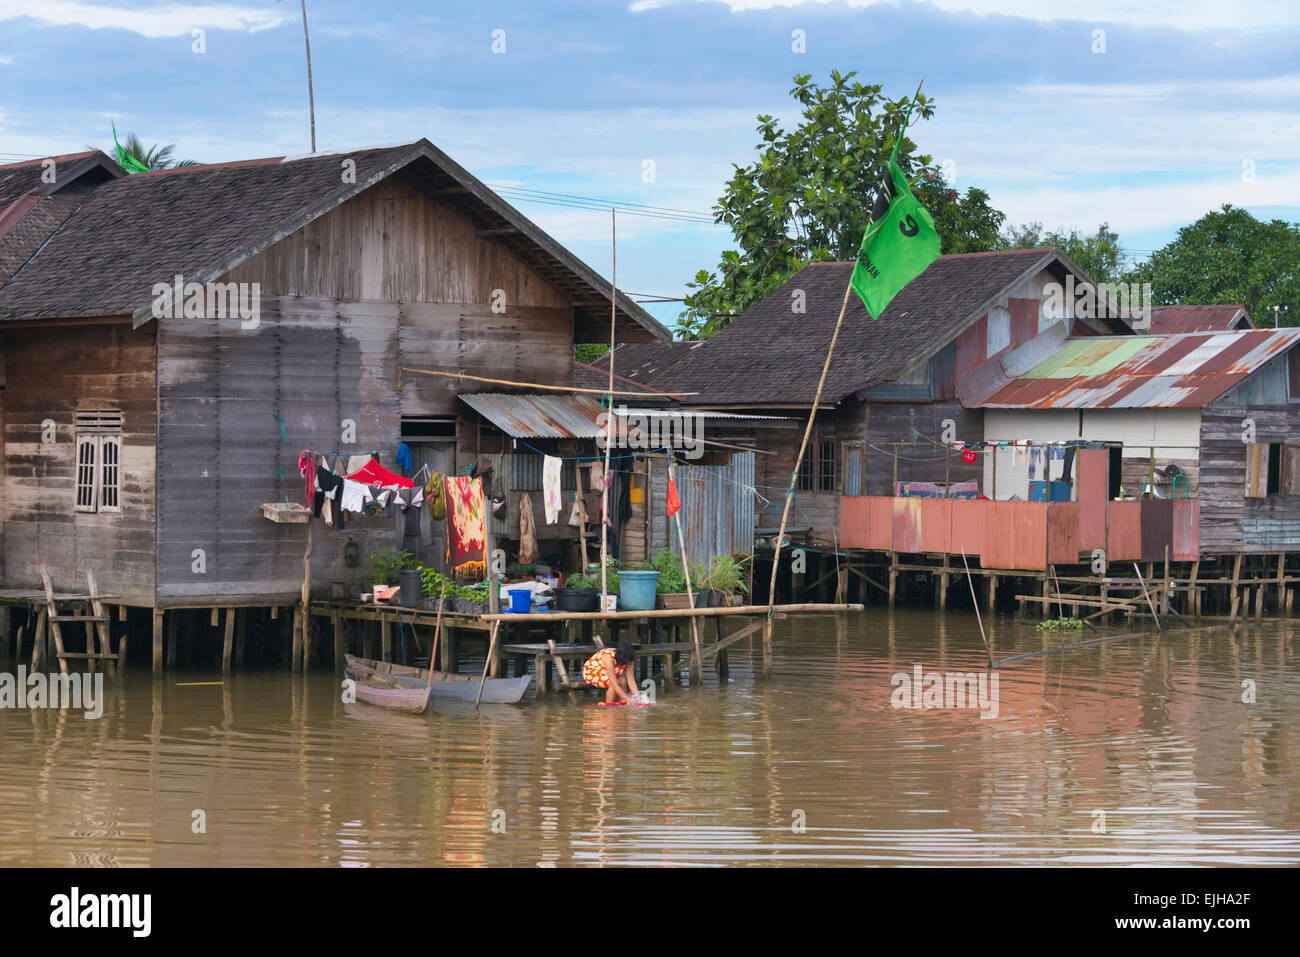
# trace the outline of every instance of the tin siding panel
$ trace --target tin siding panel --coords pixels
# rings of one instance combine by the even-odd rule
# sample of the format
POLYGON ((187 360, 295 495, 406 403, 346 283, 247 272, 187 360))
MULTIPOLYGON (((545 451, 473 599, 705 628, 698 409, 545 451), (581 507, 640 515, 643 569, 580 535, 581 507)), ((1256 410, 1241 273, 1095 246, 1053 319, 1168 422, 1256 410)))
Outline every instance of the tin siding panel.
POLYGON ((913 553, 921 551, 921 529, 920 525, 921 511, 920 507, 922 499, 917 498, 894 498, 893 503, 892 524, 894 551, 913 553))
POLYGON ((1106 522, 1109 479, 1108 470, 1108 452, 1104 449, 1083 449, 1078 452, 1076 467, 1078 478, 1077 503, 1079 507, 1078 522, 1078 548, 1083 551, 1107 547, 1106 522))
POLYGON ((951 510, 953 501, 942 499, 919 499, 921 506, 920 513, 921 551, 929 553, 946 553, 950 550, 951 510))
POLYGON ((1108 562, 1142 560, 1141 537, 1141 502, 1137 501, 1107 502, 1107 544, 1106 549, 1108 562))
POLYGON ((1080 550, 1079 541, 1079 503, 1051 503, 1048 507, 1048 517, 1047 521, 1048 533, 1047 558, 1049 563, 1071 564, 1077 562, 1080 550))
POLYGON ((1172 501, 1173 538, 1172 559, 1182 561, 1196 560, 1199 556, 1199 526, 1200 502, 1196 499, 1183 499, 1172 501))
POLYGON ((954 555, 964 552, 968 559, 982 558, 984 545, 984 510, 991 503, 975 500, 953 500, 950 506, 950 546, 954 555))
POLYGON ((845 496, 841 502, 840 525, 840 543, 844 548, 871 548, 869 528, 870 516, 869 499, 865 496, 845 496))
POLYGON ((1166 547, 1170 548, 1170 556, 1172 560, 1173 528, 1172 501, 1150 500, 1141 502, 1142 560, 1147 561, 1164 561, 1166 547))

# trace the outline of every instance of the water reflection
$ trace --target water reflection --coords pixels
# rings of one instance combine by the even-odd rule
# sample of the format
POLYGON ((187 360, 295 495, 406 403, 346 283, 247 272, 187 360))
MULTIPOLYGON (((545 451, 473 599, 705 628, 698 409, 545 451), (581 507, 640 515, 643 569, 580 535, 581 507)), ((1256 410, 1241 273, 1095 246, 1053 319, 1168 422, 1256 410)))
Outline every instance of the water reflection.
MULTIPOLYGON (((983 719, 977 709, 899 710, 891 705, 891 677, 900 671, 981 672, 986 654, 973 618, 908 611, 779 621, 772 678, 761 682, 762 641, 733 647, 729 684, 709 673, 702 688, 673 691, 651 709, 601 708, 553 694, 520 707, 449 704, 430 716, 413 717, 343 702, 333 675, 237 674, 218 685, 179 685, 221 678, 189 674, 156 684, 142 673, 108 685, 104 717, 91 722, 72 712, 0 710, 0 864, 61 866, 392 865, 571 865, 1138 863, 1286 864, 1300 862, 1297 749, 1285 729, 1300 703, 1300 688, 1287 677, 1295 629, 1275 624, 1129 639, 1026 660, 1000 670, 998 717, 983 719)), ((1005 617, 984 622, 997 657, 1025 653, 1065 640, 1005 617)))

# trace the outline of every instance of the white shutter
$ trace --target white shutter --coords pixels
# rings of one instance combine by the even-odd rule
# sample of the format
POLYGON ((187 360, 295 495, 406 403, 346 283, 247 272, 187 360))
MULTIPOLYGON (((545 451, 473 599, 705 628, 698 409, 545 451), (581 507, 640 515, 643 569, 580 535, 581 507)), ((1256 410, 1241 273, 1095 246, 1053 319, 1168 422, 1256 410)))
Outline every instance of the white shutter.
POLYGON ((120 511, 120 462, 121 440, 120 435, 105 435, 100 437, 99 476, 99 486, 98 503, 100 511, 120 511))
POLYGON ((77 435, 76 440, 76 487, 75 510, 79 512, 93 512, 97 510, 99 495, 99 437, 91 435, 77 435))

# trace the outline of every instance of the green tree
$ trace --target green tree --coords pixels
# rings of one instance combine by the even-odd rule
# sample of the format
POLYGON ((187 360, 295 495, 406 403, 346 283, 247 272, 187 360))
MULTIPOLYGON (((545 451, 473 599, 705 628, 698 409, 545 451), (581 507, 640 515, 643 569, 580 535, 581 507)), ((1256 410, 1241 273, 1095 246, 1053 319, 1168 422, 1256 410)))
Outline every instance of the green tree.
POLYGON ((1009 227, 999 240, 999 248, 1008 249, 1043 248, 1053 247, 1065 253, 1098 283, 1119 281, 1126 259, 1117 234, 1104 222, 1093 235, 1081 234, 1076 228, 1067 233, 1059 230, 1044 232, 1041 222, 1009 227))
POLYGON ((1271 326, 1273 305, 1289 307, 1283 322, 1288 325, 1300 325, 1300 226, 1277 219, 1266 222, 1256 219, 1246 209, 1225 205, 1179 230, 1177 237, 1129 272, 1127 282, 1151 282, 1154 301, 1158 304, 1243 304, 1260 326, 1271 326))
MULTIPOLYGON (((151 170, 158 170, 199 165, 194 161, 189 159, 178 161, 173 160, 175 144, 164 145, 156 144, 146 149, 136 134, 128 133, 120 142, 124 151, 132 155, 151 170)), ((109 156, 116 159, 116 150, 112 147, 102 150, 109 156)), ((92 145, 91 149, 98 149, 92 145)))
MULTIPOLYGON (((790 94, 800 108, 800 123, 787 132, 769 115, 758 116, 758 159, 746 166, 733 165, 734 172, 713 211, 716 223, 728 225, 738 248, 725 251, 715 271, 700 270, 689 287, 676 331, 681 338, 708 337, 811 261, 843 261, 855 258, 891 151, 899 137, 910 98, 892 100, 882 95, 883 86, 854 82, 855 73, 831 72, 828 86, 813 84, 810 75, 796 75, 790 94)), ((971 188, 964 196, 946 187, 930 156, 916 153, 916 144, 904 135, 899 143, 898 163, 914 186, 914 194, 934 214, 943 252, 980 251, 995 248, 1004 215, 988 206, 987 193, 971 188)), ((913 121, 934 115, 933 101, 921 94, 912 113, 913 121)))

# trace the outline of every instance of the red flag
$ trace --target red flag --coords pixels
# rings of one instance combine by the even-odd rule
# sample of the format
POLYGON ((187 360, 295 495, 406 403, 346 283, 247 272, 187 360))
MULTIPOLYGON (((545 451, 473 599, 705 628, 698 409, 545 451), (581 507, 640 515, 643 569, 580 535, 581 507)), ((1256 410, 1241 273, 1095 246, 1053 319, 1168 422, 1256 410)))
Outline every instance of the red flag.
POLYGON ((670 517, 680 510, 681 505, 677 490, 673 479, 670 475, 668 482, 667 501, 667 515, 670 517))
POLYGON ((966 464, 975 464, 976 460, 976 454, 974 450, 970 449, 967 449, 962 452, 962 461, 966 464))

